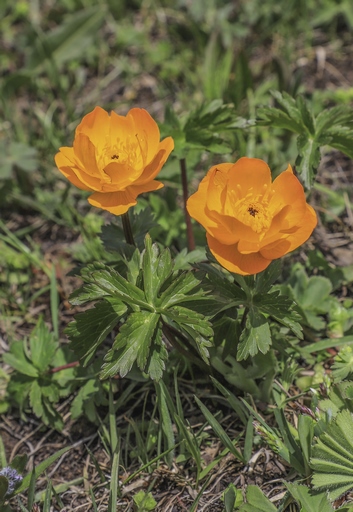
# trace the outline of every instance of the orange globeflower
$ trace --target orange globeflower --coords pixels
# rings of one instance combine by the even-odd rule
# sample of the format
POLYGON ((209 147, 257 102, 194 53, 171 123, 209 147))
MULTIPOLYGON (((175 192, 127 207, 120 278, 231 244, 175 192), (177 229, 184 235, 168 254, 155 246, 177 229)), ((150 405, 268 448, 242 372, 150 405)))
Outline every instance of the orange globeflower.
POLYGON ((223 163, 212 167, 200 184, 198 191, 188 199, 187 206, 190 215, 203 225, 207 232, 207 239, 210 250, 221 265, 232 272, 244 275, 251 275, 262 271, 274 260, 294 250, 308 239, 317 223, 316 214, 312 207, 306 203, 304 189, 294 174, 290 165, 272 182, 270 169, 266 163, 260 159, 243 157, 235 163, 223 163))
POLYGON ((148 112, 143 109, 133 108, 124 116, 117 115, 114 111, 110 115, 100 107, 96 107, 93 111, 86 115, 76 129, 73 147, 61 147, 55 158, 56 165, 68 180, 80 189, 94 192, 87 200, 94 206, 107 210, 113 214, 120 215, 126 212, 129 208, 137 203, 136 199, 139 194, 163 188, 163 183, 154 180, 174 147, 173 139, 169 136, 161 142, 159 128, 148 112))

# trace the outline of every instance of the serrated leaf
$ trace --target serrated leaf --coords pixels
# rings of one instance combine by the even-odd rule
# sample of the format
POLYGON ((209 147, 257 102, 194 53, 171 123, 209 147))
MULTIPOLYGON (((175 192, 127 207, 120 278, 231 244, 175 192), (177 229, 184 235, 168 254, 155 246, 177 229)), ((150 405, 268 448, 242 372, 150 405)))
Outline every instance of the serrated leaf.
POLYGON ((246 322, 246 326, 241 335, 237 355, 238 361, 246 359, 249 355, 253 356, 260 351, 264 354, 268 351, 272 342, 270 328, 266 317, 256 309, 252 308, 249 312, 246 322))
POLYGON ((20 373, 34 378, 38 377, 38 371, 29 360, 26 356, 24 349, 23 342, 20 341, 11 343, 10 352, 4 353, 3 358, 4 362, 12 367, 20 373))
POLYGON ((353 150, 352 146, 353 132, 350 128, 346 127, 334 127, 326 132, 326 134, 329 138, 329 145, 341 151, 345 154, 351 158, 353 158, 353 150))
POLYGON ((71 416, 73 420, 77 419, 83 412, 84 408, 84 403, 87 401, 94 401, 94 395, 98 392, 100 388, 100 384, 98 380, 94 378, 90 378, 83 386, 81 386, 76 396, 72 402, 71 407, 71 416))
POLYGON ((305 133, 299 135, 297 139, 298 156, 296 162, 297 167, 298 165, 298 171, 302 178, 304 185, 306 189, 311 189, 320 161, 321 156, 320 153, 320 144, 311 136, 309 136, 305 133))
POLYGON ((149 353, 149 349, 152 342, 157 333, 157 328, 160 316, 158 314, 147 311, 139 311, 131 314, 128 318, 125 324, 123 324, 118 335, 115 340, 112 350, 108 353, 105 359, 107 361, 102 365, 101 378, 111 377, 117 374, 123 377, 130 371, 135 360, 139 368, 143 371, 145 367, 149 353))
POLYGON ((325 109, 320 112, 316 118, 316 128, 317 138, 322 133, 328 130, 337 125, 351 125, 353 122, 353 110, 347 109, 347 106, 343 105, 339 105, 330 109, 325 109))
POLYGON ((159 306, 165 310, 181 302, 186 300, 189 293, 200 285, 200 280, 196 278, 192 271, 188 271, 186 272, 182 272, 177 278, 173 280, 169 287, 161 293, 160 297, 158 302, 159 306))
POLYGON ((304 98, 300 95, 299 95, 296 100, 296 104, 300 113, 302 122, 303 122, 309 133, 313 136, 315 135, 315 124, 314 119, 311 112, 310 112, 307 104, 304 98))
POLYGON ((136 310, 137 306, 150 308, 149 304, 146 302, 143 290, 131 283, 115 270, 105 265, 96 263, 88 265, 81 270, 81 276, 86 284, 80 290, 76 291, 71 295, 70 300, 71 304, 82 304, 88 301, 97 300, 110 296, 121 300, 136 310))
POLYGON ((257 120, 257 124, 266 126, 271 125, 271 127, 286 129, 295 133, 301 133, 302 129, 302 126, 289 117, 290 116, 281 110, 276 108, 266 107, 262 107, 257 109, 257 114, 261 118, 257 120))
POLYGON ((174 321, 180 325, 187 324, 185 325, 191 326, 199 333, 204 336, 213 336, 213 330, 211 325, 209 321, 201 314, 184 307, 179 306, 175 306, 169 309, 164 312, 164 315, 168 318, 174 321))
POLYGON ((144 285, 144 290, 146 298, 150 305, 154 305, 160 289, 168 277, 171 275, 173 266, 170 254, 169 249, 165 249, 160 256, 157 244, 152 244, 152 240, 148 234, 145 240, 145 252, 144 252, 142 265, 144 285))
POLYGON ((71 341, 71 348, 83 362, 85 367, 88 363, 101 343, 105 340, 107 336, 114 328, 125 313, 127 309, 126 305, 119 301, 109 300, 105 300, 98 303, 92 308, 76 315, 75 321, 69 324, 65 331, 71 341))
POLYGON ((311 466, 314 471, 313 476, 313 484, 315 489, 324 489, 329 492, 330 499, 333 500, 353 487, 353 416, 349 411, 343 410, 337 414, 336 418, 329 424, 325 432, 320 435, 317 443, 313 448, 312 453, 311 466))
POLYGON ((292 119, 299 123, 303 126, 303 122, 301 114, 296 101, 292 96, 285 92, 282 93, 276 90, 271 90, 271 94, 288 114, 292 119))
POLYGON ((159 329, 156 334, 154 339, 153 348, 150 352, 144 372, 149 375, 152 380, 158 381, 162 378, 165 367, 165 362, 168 358, 168 352, 162 340, 162 331, 159 329))
POLYGON ((271 262, 271 263, 266 270, 257 274, 255 284, 255 289, 256 293, 261 294, 266 294, 277 279, 280 277, 282 269, 282 263, 280 259, 271 262))

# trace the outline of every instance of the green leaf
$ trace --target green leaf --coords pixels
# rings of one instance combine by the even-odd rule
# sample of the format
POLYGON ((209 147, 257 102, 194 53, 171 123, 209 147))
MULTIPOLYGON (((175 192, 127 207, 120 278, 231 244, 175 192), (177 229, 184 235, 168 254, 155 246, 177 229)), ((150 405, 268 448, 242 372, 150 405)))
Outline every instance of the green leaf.
POLYGON ((153 497, 151 492, 146 493, 146 492, 142 490, 133 496, 133 499, 138 508, 138 510, 142 512, 146 512, 153 511, 155 508, 157 504, 156 500, 153 497))
POLYGON ((321 157, 320 150, 320 143, 318 142, 312 137, 304 133, 298 136, 297 142, 298 156, 296 162, 297 167, 298 165, 298 171, 302 178, 305 188, 309 189, 312 187, 314 180, 320 161, 321 157))
MULTIPOLYGON (((162 428, 166 443, 165 444, 165 448, 168 450, 175 448, 175 441, 171 416, 174 412, 174 407, 172 402, 170 398, 168 390, 162 381, 155 383, 156 395, 157 393, 158 401, 159 414, 162 428), (171 407, 168 407, 168 403, 169 403, 171 407)), ((174 451, 172 450, 168 452, 167 462, 170 466, 172 465, 174 456, 174 451)))
POLYGON ((162 332, 159 328, 155 335, 153 346, 153 348, 150 352, 149 357, 147 361, 146 366, 144 371, 149 375, 152 380, 158 381, 162 378, 165 367, 165 362, 168 358, 168 352, 162 340, 162 332))
POLYGON ((248 422, 249 414, 247 410, 239 399, 214 378, 211 375, 211 379, 214 384, 224 396, 230 405, 236 413, 242 422, 245 427, 248 422))
POLYGON ((320 435, 317 443, 312 450, 311 466, 314 471, 313 478, 313 484, 315 489, 320 489, 328 491, 331 500, 336 499, 342 494, 353 488, 353 415, 347 410, 343 410, 337 414, 336 418, 329 424, 325 432, 320 435))
POLYGON ((303 122, 309 133, 313 136, 315 135, 315 124, 314 119, 303 96, 299 95, 296 100, 296 104, 300 113, 302 122, 303 122))
POLYGON ((38 377, 38 371, 35 367, 29 360, 26 356, 24 349, 24 342, 19 341, 11 343, 10 352, 4 353, 3 358, 4 362, 12 367, 20 373, 34 378, 38 377))
POLYGON ((281 276, 282 270, 282 263, 280 259, 271 262, 271 263, 266 270, 257 274, 255 284, 255 292, 258 294, 267 294, 271 287, 277 279, 281 276))
POLYGON ((8 481, 6 477, 2 475, 0 475, 0 505, 1 505, 5 498, 8 488, 8 481))
POLYGON ((351 158, 353 158, 353 150, 352 146, 353 130, 346 127, 334 127, 326 132, 326 136, 329 137, 329 145, 341 151, 345 154, 351 158))
POLYGON ((60 68, 63 63, 69 60, 80 58, 84 56, 88 46, 92 43, 93 38, 102 24, 106 14, 105 6, 95 6, 75 13, 67 18, 64 22, 47 34, 42 35, 38 34, 35 45, 34 45, 29 58, 27 68, 36 72, 43 65, 46 60, 54 61, 56 66, 60 68))
MULTIPOLYGON (((60 450, 54 454, 50 456, 36 467, 34 470, 34 474, 36 479, 44 472, 48 469, 48 467, 73 447, 69 446, 60 450)), ((24 478, 21 484, 16 491, 16 494, 22 493, 24 491, 29 487, 32 475, 32 473, 28 473, 24 478)))
POLYGON ((13 171, 17 168, 27 172, 34 172, 38 167, 37 150, 34 148, 22 143, 14 142, 9 142, 4 140, 0 142, 0 150, 2 154, 2 160, 0 164, 0 179, 10 179, 13 175, 13 171))
POLYGON ((115 270, 105 265, 95 263, 86 266, 81 272, 81 276, 86 284, 81 288, 70 296, 70 302, 75 305, 79 305, 89 301, 98 300, 110 296, 120 300, 135 309, 139 306, 144 308, 151 309, 149 304, 146 301, 144 291, 128 281, 115 270))
POLYGON ((298 123, 292 120, 286 113, 279 109, 272 107, 262 107, 257 109, 257 115, 261 117, 257 122, 258 125, 264 125, 266 126, 271 125, 271 127, 286 129, 295 133, 301 133, 303 127, 298 123))
POLYGON ((288 482, 284 482, 284 484, 287 488, 293 497, 300 505, 303 512, 334 512, 332 507, 327 499, 326 493, 313 494, 308 487, 303 485, 299 485, 296 483, 292 484, 288 482))
POLYGON ((22 455, 16 455, 10 464, 10 467, 14 469, 19 473, 21 474, 24 472, 28 459, 27 453, 22 455))
POLYGON ((339 105, 330 109, 325 109, 320 112, 316 118, 316 131, 317 137, 324 133, 329 133, 331 128, 337 125, 351 125, 353 122, 353 109, 347 109, 347 106, 343 105, 339 105))
POLYGON ((87 365, 90 360, 101 343, 105 340, 107 336, 114 328, 125 313, 127 309, 126 305, 117 300, 110 299, 102 301, 98 303, 92 308, 76 315, 75 321, 69 324, 65 331, 71 341, 71 347, 80 359, 83 360, 83 364, 87 365))
POLYGON ((213 336, 213 330, 210 322, 202 315, 185 307, 175 306, 169 309, 164 312, 165 317, 174 322, 194 340, 203 359, 207 364, 209 355, 207 348, 212 345, 211 341, 205 338, 213 336))
POLYGON ((314 419, 307 415, 301 414, 298 419, 298 433, 299 441, 305 463, 306 466, 309 467, 309 463, 311 456, 311 452, 312 444, 314 437, 314 428, 316 423, 314 419))
POLYGON ((277 512, 277 509, 263 493, 260 488, 254 485, 248 485, 246 492, 246 497, 247 503, 242 505, 239 510, 242 512, 277 512))
POLYGON ((38 383, 37 381, 33 381, 32 385, 31 386, 29 397, 31 406, 35 415, 39 418, 43 416, 42 394, 41 388, 38 383))
POLYGON ((142 266, 143 274, 145 296, 148 303, 153 306, 155 303, 160 289, 168 277, 171 275, 173 266, 169 250, 165 249, 159 257, 159 250, 157 244, 153 244, 149 235, 147 235, 145 241, 145 249, 142 266))
POLYGON ((253 356, 260 351, 264 354, 268 351, 272 342, 270 328, 266 317, 256 308, 252 307, 246 320, 246 326, 241 335, 237 355, 238 361, 246 359, 249 355, 253 356))
POLYGON ((149 353, 149 349, 151 344, 156 337, 158 332, 157 328, 160 316, 158 314, 147 311, 139 311, 131 314, 121 328, 119 333, 114 342, 112 350, 110 350, 105 358, 101 373, 101 378, 111 377, 117 374, 123 377, 130 371, 133 364, 136 361, 139 368, 143 371, 145 367, 149 353))
POLYGON ((191 291, 200 286, 200 280, 196 278, 192 271, 186 271, 188 272, 183 272, 177 277, 172 282, 168 288, 164 291, 161 294, 158 302, 160 307, 164 310, 180 302, 187 300, 191 300, 195 297, 194 293, 190 298, 188 295, 191 291))
POLYGON ((41 373, 48 369, 52 361, 58 346, 58 344, 55 340, 52 333, 49 330, 41 316, 34 330, 32 331, 29 342, 33 364, 41 373))
POLYGON ((231 441, 228 435, 220 424, 205 405, 194 395, 195 400, 200 408, 202 413, 205 417, 208 422, 217 436, 221 441, 225 447, 229 449, 229 450, 234 456, 237 459, 244 463, 245 463, 244 457, 242 455, 234 446, 234 441, 231 441))

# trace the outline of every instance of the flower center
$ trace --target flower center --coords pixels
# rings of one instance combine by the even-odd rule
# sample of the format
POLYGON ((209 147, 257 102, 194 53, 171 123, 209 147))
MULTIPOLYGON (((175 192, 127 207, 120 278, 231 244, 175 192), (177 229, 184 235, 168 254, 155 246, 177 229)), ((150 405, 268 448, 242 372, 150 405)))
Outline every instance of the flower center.
POLYGON ((269 229, 271 222, 271 217, 267 210, 267 203, 263 203, 255 200, 253 201, 246 198, 240 201, 236 207, 236 217, 244 224, 248 226, 257 233, 261 233, 264 231, 269 229))

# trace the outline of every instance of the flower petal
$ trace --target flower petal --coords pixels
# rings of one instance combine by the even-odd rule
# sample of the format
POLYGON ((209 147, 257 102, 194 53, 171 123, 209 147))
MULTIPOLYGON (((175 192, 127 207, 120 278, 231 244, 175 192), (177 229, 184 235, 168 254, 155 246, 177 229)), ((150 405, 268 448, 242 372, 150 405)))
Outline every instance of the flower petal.
POLYGON ((74 171, 74 168, 70 158, 69 160, 61 150, 63 149, 72 150, 74 148, 60 148, 60 150, 55 156, 55 162, 57 166, 60 171, 71 183, 77 187, 82 190, 92 190, 92 188, 83 183, 74 171))
POLYGON ((207 233, 207 240, 210 250, 217 260, 223 267, 232 272, 243 275, 250 275, 261 272, 263 270, 271 263, 271 260, 265 258, 259 253, 241 254, 238 249, 237 244, 231 245, 224 245, 207 233))
POLYGON ((96 106, 93 111, 84 116, 80 124, 76 127, 75 137, 82 133, 88 136, 88 137, 96 148, 102 149, 106 146, 109 132, 110 122, 110 116, 103 108, 96 106))
POLYGON ((133 194, 128 190, 123 191, 115 192, 96 192, 88 198, 89 203, 93 206, 101 208, 108 211, 113 214, 120 215, 127 212, 130 207, 136 205, 137 201, 133 194))
POLYGON ((242 157, 231 168, 228 175, 228 187, 227 202, 224 212, 231 216, 234 212, 233 207, 236 198, 241 199, 246 197, 246 195, 251 194, 255 201, 259 195, 261 198, 271 186, 271 171, 267 164, 262 159, 242 157))
POLYGON ((137 180, 136 179, 137 184, 142 184, 146 183, 155 178, 160 171, 162 167, 165 163, 171 152, 174 148, 174 140, 170 137, 168 137, 159 143, 159 148, 157 153, 152 160, 149 165, 146 166, 143 172, 137 180))
POLYGON ((143 193, 158 190, 164 187, 163 183, 156 180, 150 180, 152 181, 146 183, 142 185, 133 185, 129 187, 129 192, 137 197, 139 195, 143 193))
POLYGON ((138 108, 133 108, 127 113, 127 118, 131 118, 133 120, 134 134, 144 156, 144 161, 145 165, 150 163, 159 149, 160 136, 160 132, 157 124, 146 110, 138 108))
POLYGON ((298 224, 306 213, 306 199, 303 187, 297 178, 293 173, 291 166, 289 165, 286 171, 282 172, 274 181, 272 185, 273 194, 269 206, 274 218, 283 209, 289 205, 291 206, 290 210, 287 210, 282 222, 282 229, 298 224))

